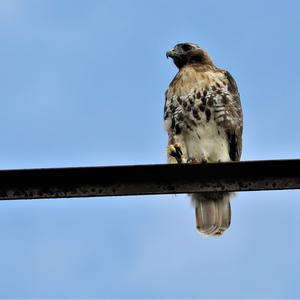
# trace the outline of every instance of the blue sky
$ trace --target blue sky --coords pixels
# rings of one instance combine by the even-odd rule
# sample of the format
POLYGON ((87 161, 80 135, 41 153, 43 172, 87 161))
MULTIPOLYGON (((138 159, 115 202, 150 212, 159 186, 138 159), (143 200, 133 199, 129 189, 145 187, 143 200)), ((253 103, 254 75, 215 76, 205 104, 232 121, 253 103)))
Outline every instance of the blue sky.
MULTIPOLYGON (((243 160, 291 158, 298 158, 300 150, 299 130, 300 68, 299 15, 300 1, 138 1, 0 0, 0 73, 1 87, 0 134, 1 138, 0 163, 2 169, 22 168, 164 163, 167 137, 163 128, 162 115, 165 89, 176 72, 176 68, 165 56, 165 52, 179 42, 188 41, 196 42, 209 52, 216 65, 228 69, 236 79, 240 90, 245 119, 243 160)), ((187 196, 153 196, 21 201, 0 202, 0 298, 203 298, 222 297, 231 298, 300 297, 299 191, 239 193, 232 204, 232 228, 221 238, 206 238, 195 231, 194 214, 187 196)))

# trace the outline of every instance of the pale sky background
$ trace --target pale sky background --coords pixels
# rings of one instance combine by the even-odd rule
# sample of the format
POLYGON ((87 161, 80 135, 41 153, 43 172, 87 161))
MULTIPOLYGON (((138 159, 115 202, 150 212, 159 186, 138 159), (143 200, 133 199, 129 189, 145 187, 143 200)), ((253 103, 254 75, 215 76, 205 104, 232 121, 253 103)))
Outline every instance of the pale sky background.
MULTIPOLYGON (((243 105, 245 122, 243 160, 291 158, 299 158, 300 62, 299 19, 300 1, 192 1, 164 0, 160 1, 26 0, 0 0, 0 134, 1 138, 0 165, 3 169, 22 168, 164 163, 167 136, 163 128, 162 117, 165 89, 177 70, 164 53, 178 42, 192 41, 199 44, 210 53, 216 65, 228 69, 238 82, 243 105)), ((229 298, 300 297, 300 191, 295 191, 240 193, 232 203, 232 227, 222 238, 209 238, 199 235, 195 229, 194 213, 187 196, 153 196, 21 201, 0 202, 0 298, 201 298, 224 297, 229 298)))

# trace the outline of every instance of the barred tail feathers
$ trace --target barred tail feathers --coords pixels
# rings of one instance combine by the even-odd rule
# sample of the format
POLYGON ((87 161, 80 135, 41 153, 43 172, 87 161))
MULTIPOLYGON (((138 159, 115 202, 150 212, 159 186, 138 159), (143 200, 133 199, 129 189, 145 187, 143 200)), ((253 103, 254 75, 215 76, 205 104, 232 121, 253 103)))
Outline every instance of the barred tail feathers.
POLYGON ((202 233, 208 235, 215 236, 219 236, 223 234, 225 230, 229 228, 231 221, 231 213, 230 200, 234 194, 229 192, 207 192, 203 193, 197 193, 191 195, 193 204, 195 208, 196 220, 196 225, 198 230, 202 233))

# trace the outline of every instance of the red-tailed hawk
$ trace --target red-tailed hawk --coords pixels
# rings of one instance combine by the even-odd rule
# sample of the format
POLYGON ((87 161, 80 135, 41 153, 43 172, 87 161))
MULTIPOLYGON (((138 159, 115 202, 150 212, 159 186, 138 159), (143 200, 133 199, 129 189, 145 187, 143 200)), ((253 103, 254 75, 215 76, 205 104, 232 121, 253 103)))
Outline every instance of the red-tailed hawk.
MULTIPOLYGON (((190 163, 197 162, 201 163, 235 161, 240 160, 242 147, 242 111, 238 89, 235 81, 228 71, 216 67, 207 53, 194 43, 180 43, 165 54, 172 59, 179 70, 166 92, 166 98, 164 112, 164 123, 169 136, 168 149, 168 162, 173 163, 190 163)), ((224 192, 206 192, 191 195, 193 204, 195 208, 197 229, 201 232, 208 235, 220 235, 230 226, 231 216, 230 199, 234 193, 224 192)))

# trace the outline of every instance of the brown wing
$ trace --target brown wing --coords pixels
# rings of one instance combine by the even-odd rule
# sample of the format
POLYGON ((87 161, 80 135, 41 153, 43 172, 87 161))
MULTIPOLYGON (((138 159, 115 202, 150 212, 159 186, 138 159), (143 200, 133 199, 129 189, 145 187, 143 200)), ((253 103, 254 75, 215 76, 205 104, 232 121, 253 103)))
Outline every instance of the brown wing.
POLYGON ((216 104, 216 110, 218 109, 218 105, 224 112, 224 117, 220 119, 221 120, 216 119, 219 125, 224 129, 226 133, 228 138, 229 150, 229 154, 232 161, 239 161, 241 156, 242 146, 243 117, 240 99, 240 97, 236 83, 234 79, 228 71, 223 71, 225 78, 226 76, 228 93, 227 93, 225 98, 221 104, 216 104))

